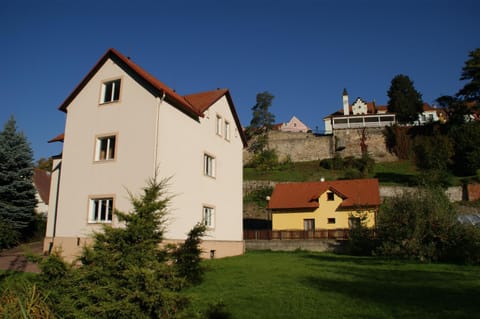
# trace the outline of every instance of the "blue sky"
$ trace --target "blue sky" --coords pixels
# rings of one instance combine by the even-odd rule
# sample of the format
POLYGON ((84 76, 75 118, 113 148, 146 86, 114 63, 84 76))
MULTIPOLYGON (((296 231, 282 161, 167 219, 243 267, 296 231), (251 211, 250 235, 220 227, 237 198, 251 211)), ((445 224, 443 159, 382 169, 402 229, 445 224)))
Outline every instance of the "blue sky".
POLYGON ((340 108, 343 88, 347 88, 351 102, 357 97, 383 104, 388 102, 387 92, 392 78, 398 74, 408 75, 425 101, 432 104, 438 96, 455 93, 464 85, 460 80, 461 69, 470 51, 480 47, 478 20, 480 0, 404 0, 400 1, 376 0, 337 1, 329 0, 309 1, 305 0, 285 1, 250 0, 234 1, 120 1, 21 1, 0 1, 0 98, 0 123, 2 127, 12 114, 32 145, 36 159, 60 153, 61 145, 45 143, 64 130, 65 115, 56 109, 109 47, 115 48, 182 95, 220 88, 229 88, 243 125, 248 125, 257 92, 270 91, 275 97, 271 110, 276 116, 277 122, 285 122, 295 115, 313 129, 323 130, 323 117, 340 108))

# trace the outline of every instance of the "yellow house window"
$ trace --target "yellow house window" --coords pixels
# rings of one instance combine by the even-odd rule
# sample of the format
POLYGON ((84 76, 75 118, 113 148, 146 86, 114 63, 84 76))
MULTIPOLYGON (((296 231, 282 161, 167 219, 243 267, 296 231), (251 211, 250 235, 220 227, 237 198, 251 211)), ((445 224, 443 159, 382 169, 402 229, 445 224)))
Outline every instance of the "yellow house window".
POLYGON ((336 219, 334 218, 328 218, 327 221, 328 224, 335 224, 336 223, 336 219))
POLYGON ((334 201, 334 193, 332 192, 327 192, 327 200, 330 201, 334 201))
POLYGON ((304 230, 307 231, 314 231, 315 229, 315 219, 304 219, 304 230))

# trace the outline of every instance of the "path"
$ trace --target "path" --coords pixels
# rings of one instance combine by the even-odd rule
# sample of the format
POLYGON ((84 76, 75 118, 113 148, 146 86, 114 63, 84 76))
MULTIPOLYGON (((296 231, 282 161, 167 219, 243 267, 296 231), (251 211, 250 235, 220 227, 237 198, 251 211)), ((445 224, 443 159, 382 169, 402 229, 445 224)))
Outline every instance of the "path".
POLYGON ((40 272, 38 265, 34 263, 27 261, 25 256, 25 252, 30 252, 34 254, 42 254, 42 242, 32 242, 34 243, 25 244, 11 249, 5 250, 0 253, 0 270, 9 270, 31 272, 36 273, 40 272))

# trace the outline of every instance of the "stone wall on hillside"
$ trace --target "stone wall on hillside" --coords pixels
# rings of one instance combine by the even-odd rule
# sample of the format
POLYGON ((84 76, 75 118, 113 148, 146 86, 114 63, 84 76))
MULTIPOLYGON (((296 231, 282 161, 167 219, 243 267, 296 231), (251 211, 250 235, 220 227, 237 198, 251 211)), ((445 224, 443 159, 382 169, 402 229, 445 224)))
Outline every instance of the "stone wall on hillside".
MULTIPOLYGON (((344 129, 335 131, 333 135, 317 135, 310 133, 306 133, 271 131, 269 134, 269 147, 276 150, 280 160, 284 160, 289 157, 293 162, 314 161, 334 157, 336 148, 341 157, 353 156, 358 157, 362 156, 360 144, 362 137, 362 129, 344 129)), ((366 129, 366 142, 369 154, 378 162, 383 162, 394 161, 397 159, 395 155, 389 153, 386 148, 383 133, 383 129, 377 128, 366 129)), ((244 163, 250 162, 252 154, 245 150, 244 153, 244 163)))
POLYGON ((368 128, 364 129, 358 128, 360 129, 340 129, 333 131, 337 149, 340 146, 345 148, 342 150, 338 151, 341 157, 349 157, 347 156, 361 157, 362 154, 361 149, 361 140, 364 132, 366 138, 365 143, 367 146, 369 155, 378 162, 389 162, 398 160, 396 156, 387 150, 383 133, 383 128, 368 128))

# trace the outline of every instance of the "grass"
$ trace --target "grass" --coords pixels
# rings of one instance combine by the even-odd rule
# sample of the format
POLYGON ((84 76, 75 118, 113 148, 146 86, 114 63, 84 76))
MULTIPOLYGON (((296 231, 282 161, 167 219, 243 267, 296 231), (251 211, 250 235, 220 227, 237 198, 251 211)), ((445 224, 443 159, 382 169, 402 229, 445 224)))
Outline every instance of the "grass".
POLYGON ((480 267, 443 264, 421 264, 375 258, 344 256, 321 253, 299 252, 290 253, 282 252, 249 252, 243 256, 208 261, 204 262, 209 270, 203 283, 188 290, 186 294, 191 297, 194 308, 205 309, 208 303, 223 302, 235 318, 423 318, 469 318, 476 317, 480 311, 478 300, 480 293, 480 267))
MULTIPOLYGON (((282 182, 291 181, 318 181, 322 177, 328 180, 335 180, 343 177, 345 172, 342 170, 325 169, 319 166, 319 161, 311 161, 309 162, 297 162, 292 164, 292 167, 286 169, 266 171, 259 171, 254 168, 244 168, 244 180, 269 180, 282 182)), ((415 177, 418 173, 415 168, 415 165, 410 161, 396 161, 398 162, 380 163, 375 163, 374 172, 368 177, 378 178, 381 183, 387 185, 409 185, 415 181, 415 177)))

